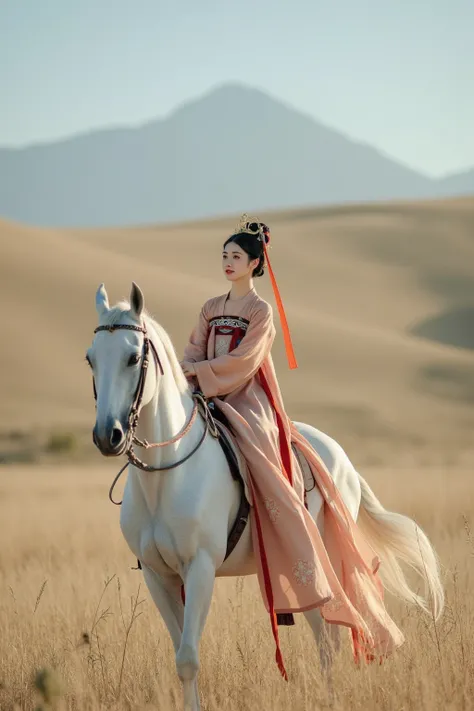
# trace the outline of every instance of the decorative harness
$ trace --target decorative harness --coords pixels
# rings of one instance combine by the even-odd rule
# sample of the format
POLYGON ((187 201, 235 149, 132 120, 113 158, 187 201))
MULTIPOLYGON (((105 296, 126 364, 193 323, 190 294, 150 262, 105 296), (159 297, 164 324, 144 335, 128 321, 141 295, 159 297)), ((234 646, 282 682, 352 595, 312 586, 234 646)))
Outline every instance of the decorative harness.
MULTIPOLYGON (((135 433, 142 405, 146 376, 149 364, 150 347, 157 367, 164 376, 163 366, 153 343, 149 337, 145 326, 121 324, 106 326, 99 326, 94 330, 94 334, 101 331, 129 330, 143 333, 144 337, 143 344, 142 360, 138 382, 128 419, 128 428, 126 436, 126 448, 124 452, 128 460, 116 476, 109 490, 109 500, 116 505, 123 503, 113 500, 113 490, 121 475, 130 463, 145 472, 156 472, 172 470, 184 463, 196 453, 202 444, 208 431, 214 438, 219 438, 220 434, 215 423, 204 395, 198 391, 193 393, 194 406, 189 420, 182 430, 174 437, 163 442, 153 443, 137 438, 135 433), (133 449, 133 444, 146 449, 159 448, 171 445, 182 439, 191 430, 199 411, 205 423, 202 435, 193 450, 177 462, 169 465, 157 467, 147 464, 138 458, 133 449)), ((94 377, 93 380, 94 399, 97 403, 97 394, 94 377)))

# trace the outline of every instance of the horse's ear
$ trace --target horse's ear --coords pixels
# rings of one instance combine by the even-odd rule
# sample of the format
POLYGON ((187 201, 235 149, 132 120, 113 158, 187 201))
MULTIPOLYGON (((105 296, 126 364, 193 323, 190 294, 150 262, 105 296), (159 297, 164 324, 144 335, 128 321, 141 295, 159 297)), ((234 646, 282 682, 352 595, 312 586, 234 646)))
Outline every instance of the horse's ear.
POLYGON ((141 317, 144 307, 144 297, 142 292, 138 285, 134 282, 132 282, 132 287, 130 299, 131 306, 133 311, 137 318, 141 317))
POLYGON ((99 287, 96 293, 96 308, 99 316, 103 316, 109 309, 109 303, 107 293, 103 282, 99 287))

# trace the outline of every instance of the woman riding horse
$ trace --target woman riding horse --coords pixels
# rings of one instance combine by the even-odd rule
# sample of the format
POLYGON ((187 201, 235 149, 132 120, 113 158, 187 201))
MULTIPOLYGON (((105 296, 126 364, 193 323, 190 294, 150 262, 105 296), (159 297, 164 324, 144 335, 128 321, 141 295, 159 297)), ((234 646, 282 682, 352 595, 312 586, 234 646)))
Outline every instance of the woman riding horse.
POLYGON ((223 244, 222 267, 226 278, 231 284, 230 291, 207 301, 201 310, 198 322, 190 337, 181 366, 187 378, 195 381, 202 392, 225 415, 247 462, 252 509, 252 532, 262 594, 271 618, 277 649, 277 660, 283 674, 284 669, 278 642, 277 613, 296 613, 318 608, 326 621, 351 628, 355 657, 380 658, 403 643, 403 635, 386 612, 382 597, 382 588, 377 574, 379 560, 352 518, 318 454, 297 430, 286 413, 271 355, 275 332, 271 305, 259 296, 254 286, 254 278, 262 276, 268 266, 282 325, 290 368, 297 368, 285 314, 268 255, 270 231, 264 223, 249 220, 244 214, 235 232, 223 244), (324 541, 305 504, 303 475, 291 445, 296 447, 308 462, 317 485, 324 499, 324 541))

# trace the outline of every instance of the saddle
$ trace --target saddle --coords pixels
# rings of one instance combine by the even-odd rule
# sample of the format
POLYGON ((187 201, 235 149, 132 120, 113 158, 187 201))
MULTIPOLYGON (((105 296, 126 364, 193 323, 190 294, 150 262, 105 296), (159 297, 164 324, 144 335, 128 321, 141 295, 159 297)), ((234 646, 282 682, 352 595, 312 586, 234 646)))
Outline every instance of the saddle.
POLYGON ((225 559, 226 561, 238 543, 246 527, 250 512, 250 505, 245 492, 245 484, 238 455, 238 448, 233 438, 230 424, 224 414, 215 406, 211 399, 207 404, 214 423, 219 433, 219 442, 227 460, 231 474, 233 479, 238 482, 240 490, 240 503, 235 522, 229 534, 227 544, 225 559))

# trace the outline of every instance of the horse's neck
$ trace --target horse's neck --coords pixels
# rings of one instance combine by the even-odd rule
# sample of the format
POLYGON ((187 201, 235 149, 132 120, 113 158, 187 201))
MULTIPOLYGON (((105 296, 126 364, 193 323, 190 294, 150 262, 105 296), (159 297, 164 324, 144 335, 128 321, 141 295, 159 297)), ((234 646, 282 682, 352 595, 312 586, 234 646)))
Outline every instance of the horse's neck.
MULTIPOLYGON (((136 431, 137 437, 142 440, 146 440, 151 443, 158 443, 170 440, 182 431, 191 417, 194 405, 190 391, 181 392, 176 384, 170 364, 166 357, 161 357, 164 375, 159 375, 159 384, 152 399, 141 411, 136 431)), ((138 457, 147 464, 157 467, 165 466, 176 462, 188 453, 196 443, 200 430, 196 423, 188 434, 182 439, 173 444, 162 447, 151 448, 146 450, 138 446, 135 451, 138 457)), ((155 509, 159 498, 161 489, 179 481, 178 470, 148 473, 135 470, 150 511, 155 509)), ((149 369, 155 367, 154 359, 150 359, 149 369)), ((151 336, 156 346, 156 337, 154 331, 151 336)))
MULTIPOLYGON (((151 401, 141 411, 136 432, 138 438, 147 440, 151 442, 162 442, 174 438, 185 426, 191 416, 194 405, 193 398, 189 392, 181 394, 175 383, 170 369, 164 366, 164 374, 161 382, 151 401)), ((146 451, 154 458, 150 463, 156 466, 160 464, 157 457, 164 457, 173 450, 175 446, 171 445, 166 447, 154 448, 146 451)))

